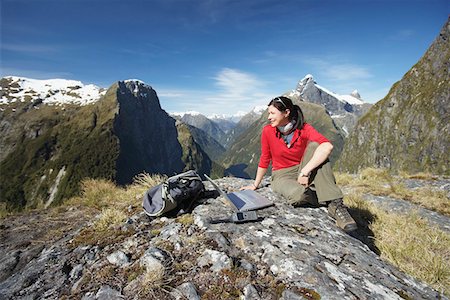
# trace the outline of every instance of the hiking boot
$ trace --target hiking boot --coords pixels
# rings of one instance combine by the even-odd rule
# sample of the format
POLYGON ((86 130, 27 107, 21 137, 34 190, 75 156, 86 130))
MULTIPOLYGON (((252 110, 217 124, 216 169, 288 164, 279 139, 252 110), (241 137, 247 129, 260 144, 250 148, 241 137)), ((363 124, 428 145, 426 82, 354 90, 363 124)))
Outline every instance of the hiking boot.
POLYGON ((338 199, 331 201, 328 206, 328 212, 330 216, 336 220, 336 225, 342 229, 346 232, 350 232, 355 230, 357 229, 357 225, 356 223, 348 211, 347 207, 344 204, 342 199, 338 199))

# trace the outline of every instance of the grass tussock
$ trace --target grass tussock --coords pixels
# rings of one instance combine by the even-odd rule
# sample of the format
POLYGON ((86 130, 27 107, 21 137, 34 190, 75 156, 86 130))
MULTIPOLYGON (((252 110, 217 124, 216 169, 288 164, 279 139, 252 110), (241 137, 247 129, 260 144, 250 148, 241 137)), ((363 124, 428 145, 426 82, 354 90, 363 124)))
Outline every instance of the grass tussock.
POLYGON ((174 261, 173 257, 166 261, 159 267, 152 268, 151 270, 146 270, 142 276, 140 277, 138 297, 144 299, 158 299, 165 298, 173 289, 173 282, 177 279, 174 273, 173 263, 174 261))
POLYGON ((177 216, 176 222, 180 223, 187 227, 193 224, 194 224, 194 218, 192 214, 184 214, 178 217, 177 216))
POLYGON ((97 211, 101 211, 99 217, 92 226, 84 228, 77 237, 75 237, 73 245, 75 246, 83 244, 100 245, 105 245, 114 241, 118 241, 131 235, 133 231, 114 230, 119 226, 125 222, 129 217, 141 209, 142 198, 145 191, 163 181, 166 177, 158 175, 139 174, 131 185, 124 187, 116 186, 112 181, 101 179, 87 179, 81 182, 81 195, 73 198, 66 202, 66 206, 81 206, 91 208, 97 211))
MULTIPOLYGON (((450 235, 436 227, 430 226, 428 222, 419 217, 417 213, 413 213, 406 215, 399 215, 385 212, 372 204, 362 199, 361 195, 357 194, 350 194, 346 199, 346 204, 351 208, 356 208, 356 211, 367 211, 374 216, 369 227, 373 232, 375 239, 375 244, 380 251, 380 256, 394 265, 404 272, 427 283, 447 295, 450 295, 450 235)), ((355 219, 361 220, 367 218, 367 216, 355 216, 355 219)))
POLYGON ((364 193, 369 193, 374 195, 385 196, 406 200, 445 215, 450 216, 450 201, 445 191, 429 187, 425 187, 410 189, 405 186, 402 180, 411 178, 427 180, 436 180, 435 176, 425 173, 421 173, 414 175, 409 175, 403 172, 401 176, 394 176, 389 173, 387 169, 382 169, 368 168, 361 171, 361 173, 357 176, 344 173, 336 173, 336 180, 339 185, 353 187, 356 191, 364 193))
POLYGON ((127 214, 120 210, 112 208, 108 208, 103 210, 99 218, 94 224, 93 228, 97 231, 103 231, 107 230, 111 227, 119 225, 123 223, 127 218, 127 214))
POLYGON ((78 204, 95 208, 99 210, 106 208, 110 208, 123 209, 140 202, 145 191, 154 186, 161 183, 165 180, 165 177, 160 175, 151 175, 144 173, 136 176, 132 184, 125 187, 120 187, 111 181, 102 179, 86 179, 81 182, 81 195, 68 200, 67 205, 74 205, 78 204))

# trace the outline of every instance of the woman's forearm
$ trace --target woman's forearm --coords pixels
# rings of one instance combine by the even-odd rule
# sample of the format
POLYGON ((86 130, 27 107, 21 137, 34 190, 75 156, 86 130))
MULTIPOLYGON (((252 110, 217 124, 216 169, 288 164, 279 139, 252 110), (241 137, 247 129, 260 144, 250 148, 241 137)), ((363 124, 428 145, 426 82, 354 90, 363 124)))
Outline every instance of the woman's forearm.
POLYGON ((302 168, 301 172, 304 174, 310 174, 312 170, 313 170, 326 161, 326 160, 330 155, 334 146, 331 143, 327 142, 324 143, 320 144, 315 151, 310 161, 302 168))
POLYGON ((267 168, 264 168, 258 167, 254 184, 255 188, 258 188, 263 178, 267 171, 267 168))

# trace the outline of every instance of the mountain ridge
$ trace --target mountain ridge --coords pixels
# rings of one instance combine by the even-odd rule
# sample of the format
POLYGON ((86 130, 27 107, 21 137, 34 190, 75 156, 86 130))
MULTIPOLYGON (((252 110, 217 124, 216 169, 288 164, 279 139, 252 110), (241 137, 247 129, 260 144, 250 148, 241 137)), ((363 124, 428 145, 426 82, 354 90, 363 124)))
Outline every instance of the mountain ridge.
POLYGON ((386 168, 394 172, 404 171, 411 172, 429 172, 439 174, 450 174, 450 161, 448 155, 448 148, 450 144, 450 113, 448 107, 450 96, 449 86, 450 82, 448 71, 450 67, 450 17, 434 41, 416 64, 397 82, 392 86, 388 94, 371 108, 359 121, 353 132, 348 138, 341 158, 338 164, 341 171, 355 172, 368 166, 373 166, 386 168), (357 150, 360 155, 356 156, 352 154, 357 150))
MULTIPOLYGON (((2 153, 0 161, 0 187, 2 194, 0 201, 0 208, 6 211, 59 204, 65 199, 79 192, 81 181, 86 178, 101 178, 113 180, 120 184, 130 183, 134 176, 142 172, 153 173, 174 174, 182 171, 186 168, 194 168, 208 175, 214 169, 220 176, 220 167, 213 164, 205 152, 193 150, 200 148, 192 139, 189 131, 178 132, 175 122, 161 107, 156 92, 148 85, 139 81, 117 81, 97 101, 84 105, 68 103, 61 105, 48 105, 44 102, 31 99, 1 105, 0 118, 0 141, 2 153)), ((2 78, 3 85, 8 83, 2 78)))

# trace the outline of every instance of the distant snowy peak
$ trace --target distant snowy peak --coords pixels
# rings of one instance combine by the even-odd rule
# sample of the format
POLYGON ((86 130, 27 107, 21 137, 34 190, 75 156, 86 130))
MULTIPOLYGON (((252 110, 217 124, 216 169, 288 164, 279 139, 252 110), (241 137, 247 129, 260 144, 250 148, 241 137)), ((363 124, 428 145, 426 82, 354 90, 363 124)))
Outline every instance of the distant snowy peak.
POLYGON ((267 109, 267 105, 261 105, 259 106, 255 106, 252 111, 254 113, 260 115, 267 109))
POLYGON ((174 112, 169 114, 172 115, 177 116, 181 118, 182 118, 186 115, 196 116, 203 115, 199 112, 195 111, 188 111, 184 112, 174 112))
POLYGON ((357 90, 355 90, 349 95, 341 95, 333 92, 319 85, 315 82, 314 78, 311 74, 307 74, 303 79, 298 82, 297 88, 290 93, 290 95, 296 95, 301 97, 303 95, 303 91, 313 85, 317 88, 326 93, 334 97, 340 101, 348 103, 352 105, 361 105, 365 103, 361 98, 361 97, 357 90))
POLYGON ((240 122, 239 121, 240 119, 248 113, 249 112, 242 111, 238 111, 238 112, 232 115, 224 114, 213 114, 208 116, 208 118, 214 121, 219 121, 221 120, 230 121, 234 123, 240 122))
POLYGON ((37 99, 41 99, 43 103, 53 105, 73 104, 82 105, 86 105, 95 102, 106 93, 106 89, 101 88, 95 85, 91 84, 86 85, 79 81, 62 79, 55 79, 41 80, 22 77, 8 76, 1 79, 2 83, 0 90, 0 104, 7 104, 19 101, 20 102, 30 101, 37 99))

